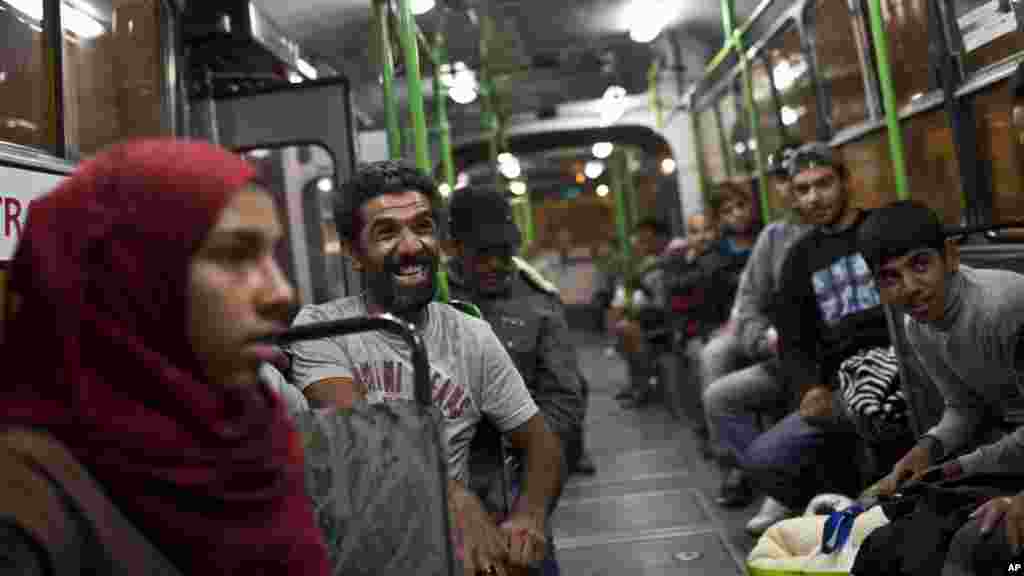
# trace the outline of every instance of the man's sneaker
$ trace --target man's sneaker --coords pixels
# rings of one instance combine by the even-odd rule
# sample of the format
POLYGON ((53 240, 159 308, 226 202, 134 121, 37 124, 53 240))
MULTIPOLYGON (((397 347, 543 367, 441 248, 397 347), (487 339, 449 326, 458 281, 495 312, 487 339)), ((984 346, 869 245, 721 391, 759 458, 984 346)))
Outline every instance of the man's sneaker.
POLYGON ((763 503, 759 512, 750 520, 746 526, 747 532, 754 536, 760 536, 771 526, 780 521, 795 516, 795 512, 778 501, 768 496, 763 503))
POLYGON ((752 490, 742 470, 738 468, 733 468, 728 474, 721 487, 719 495, 716 500, 719 505, 725 507, 745 507, 752 501, 753 497, 752 490))
POLYGON ((588 452, 583 452, 575 464, 573 472, 580 475, 591 476, 596 474, 596 468, 588 452))

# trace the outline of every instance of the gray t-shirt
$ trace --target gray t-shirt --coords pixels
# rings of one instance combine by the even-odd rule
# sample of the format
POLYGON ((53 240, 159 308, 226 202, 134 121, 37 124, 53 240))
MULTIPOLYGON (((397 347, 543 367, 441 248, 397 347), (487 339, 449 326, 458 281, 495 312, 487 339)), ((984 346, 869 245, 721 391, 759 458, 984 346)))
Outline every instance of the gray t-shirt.
MULTIPOLYGON (((430 303, 427 310, 427 320, 421 331, 431 369, 434 402, 446 419, 442 434, 448 453, 448 471, 451 478, 464 483, 467 479, 469 447, 478 423, 485 414, 502 433, 515 429, 538 413, 538 409, 508 354, 488 324, 444 304, 430 303)), ((411 351, 399 336, 381 332, 364 332, 329 339, 299 342, 292 345, 294 383, 303 390, 313 383, 329 378, 351 378, 367 390, 367 401, 371 403, 392 399, 414 399, 411 351)), ((299 325, 367 315, 365 296, 354 296, 302 308, 293 323, 299 325)))

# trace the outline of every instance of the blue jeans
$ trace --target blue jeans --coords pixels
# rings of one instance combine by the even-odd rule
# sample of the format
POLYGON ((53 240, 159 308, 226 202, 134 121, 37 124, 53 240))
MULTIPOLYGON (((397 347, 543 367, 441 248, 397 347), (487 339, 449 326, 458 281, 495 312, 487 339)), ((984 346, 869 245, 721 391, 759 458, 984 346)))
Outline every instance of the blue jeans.
POLYGON ((747 471, 754 486, 791 509, 802 510, 815 495, 826 492, 856 496, 861 484, 859 469, 860 447, 855 429, 847 420, 840 419, 832 423, 818 425, 809 423, 794 411, 748 445, 741 458, 741 466, 747 471))

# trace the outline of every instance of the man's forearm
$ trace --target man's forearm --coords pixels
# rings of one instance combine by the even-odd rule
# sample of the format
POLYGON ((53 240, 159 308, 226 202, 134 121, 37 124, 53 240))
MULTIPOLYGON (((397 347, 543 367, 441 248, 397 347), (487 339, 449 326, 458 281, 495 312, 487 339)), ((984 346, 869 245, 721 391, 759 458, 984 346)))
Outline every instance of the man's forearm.
POLYGON ((527 449, 525 484, 523 488, 523 500, 531 513, 538 513, 546 516, 550 504, 557 497, 561 484, 564 465, 561 443, 556 435, 545 427, 542 433, 535 434, 536 439, 527 449))

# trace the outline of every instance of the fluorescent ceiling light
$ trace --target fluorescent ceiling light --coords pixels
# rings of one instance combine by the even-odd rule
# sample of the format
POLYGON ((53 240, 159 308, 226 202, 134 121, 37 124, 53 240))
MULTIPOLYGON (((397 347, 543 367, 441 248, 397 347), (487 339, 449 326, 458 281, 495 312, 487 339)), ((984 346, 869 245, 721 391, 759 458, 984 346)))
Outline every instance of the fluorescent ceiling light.
POLYGON ((674 172, 676 168, 676 162, 671 158, 666 158, 661 161, 660 167, 663 174, 668 175, 674 172))
POLYGON ((520 196, 526 194, 526 183, 517 180, 509 183, 509 188, 513 195, 520 196))
POLYGON ((603 197, 607 196, 610 191, 608 185, 604 184, 600 184, 596 189, 596 193, 598 197, 603 197))
POLYGON ((318 73, 315 67, 313 67, 310 63, 303 59, 297 59, 297 66, 300 72, 306 77, 314 80, 318 78, 318 73))
MULTIPOLYGON (((93 7, 84 2, 76 2, 76 6, 65 1, 62 5, 61 18, 63 27, 78 37, 84 39, 93 39, 105 33, 106 29, 97 19, 89 14, 97 12, 93 7)), ((43 5, 42 0, 3 0, 5 3, 29 18, 38 22, 43 19, 43 5)))
POLYGON ((426 13, 435 7, 435 0, 410 0, 410 9, 413 15, 421 15, 426 13))
POLYGON ((662 2, 655 0, 636 0, 630 5, 627 17, 629 22, 629 36, 634 42, 643 43, 648 43, 654 40, 660 33, 665 23, 665 7, 661 6, 662 2))
POLYGON ((499 164, 499 170, 506 178, 511 180, 517 178, 521 175, 521 167, 518 160, 510 162, 499 164))
POLYGON ((451 187, 446 183, 441 183, 438 187, 438 192, 442 198, 448 198, 452 191, 451 187))
POLYGON ((497 156, 497 160, 500 164, 504 164, 516 161, 516 158, 512 154, 507 152, 503 152, 497 156))
POLYGON ((594 160, 595 161, 588 161, 585 166, 584 172, 587 177, 592 180, 599 178, 606 168, 603 162, 594 160))
POLYGON ((598 142, 593 145, 592 152, 595 157, 599 159, 604 159, 610 156, 614 149, 614 145, 610 142, 598 142))
POLYGON ((325 193, 333 191, 333 183, 330 177, 323 177, 318 180, 317 187, 318 185, 318 190, 325 193))
POLYGON ((294 72, 290 72, 288 78, 290 83, 297 84, 302 82, 305 80, 301 74, 294 72))
POLYGON ((468 68, 464 62, 458 61, 451 65, 447 64, 442 65, 440 69, 441 77, 441 83, 448 89, 451 99, 459 104, 468 104, 472 102, 476 99, 478 92, 478 83, 474 72, 468 68))

